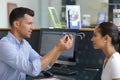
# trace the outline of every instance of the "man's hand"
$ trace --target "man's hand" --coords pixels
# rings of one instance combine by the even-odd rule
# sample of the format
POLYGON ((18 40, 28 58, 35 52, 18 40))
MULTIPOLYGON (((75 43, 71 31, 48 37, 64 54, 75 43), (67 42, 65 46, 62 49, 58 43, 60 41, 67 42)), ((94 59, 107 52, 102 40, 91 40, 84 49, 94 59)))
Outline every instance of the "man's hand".
POLYGON ((60 52, 61 51, 67 50, 71 48, 73 44, 73 36, 70 34, 66 34, 68 35, 65 35, 60 39, 56 45, 56 46, 60 52))
POLYGON ((48 66, 53 66, 53 65, 60 55, 62 51, 67 50, 71 48, 73 43, 73 36, 69 34, 68 35, 64 35, 57 43, 55 46, 56 47, 52 47, 54 48, 50 50, 47 54, 43 56, 40 60, 42 64, 41 70, 43 70, 47 67, 46 66, 50 65, 48 66))

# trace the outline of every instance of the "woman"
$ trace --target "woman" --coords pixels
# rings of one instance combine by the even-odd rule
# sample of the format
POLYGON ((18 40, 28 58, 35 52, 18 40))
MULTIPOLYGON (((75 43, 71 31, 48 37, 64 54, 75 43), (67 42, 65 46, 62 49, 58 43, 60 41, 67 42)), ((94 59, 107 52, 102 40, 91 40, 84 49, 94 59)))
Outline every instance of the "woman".
POLYGON ((94 48, 97 49, 101 49, 104 53, 106 57, 104 61, 102 74, 101 76, 101 80, 120 80, 120 55, 118 51, 117 53, 118 49, 119 39, 119 34, 118 27, 113 24, 113 23, 108 22, 104 22, 99 25, 97 26, 96 27, 94 31, 94 34, 91 40, 93 43, 94 48))

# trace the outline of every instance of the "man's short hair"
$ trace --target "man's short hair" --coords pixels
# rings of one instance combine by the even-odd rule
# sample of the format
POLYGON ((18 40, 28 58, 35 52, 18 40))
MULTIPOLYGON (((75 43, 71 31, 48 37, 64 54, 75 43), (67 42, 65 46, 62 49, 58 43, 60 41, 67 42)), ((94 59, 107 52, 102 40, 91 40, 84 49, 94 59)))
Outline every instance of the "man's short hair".
POLYGON ((23 18, 25 14, 27 14, 31 16, 34 16, 34 11, 28 8, 20 7, 13 9, 11 13, 10 12, 9 22, 12 27, 14 21, 18 19, 23 18))

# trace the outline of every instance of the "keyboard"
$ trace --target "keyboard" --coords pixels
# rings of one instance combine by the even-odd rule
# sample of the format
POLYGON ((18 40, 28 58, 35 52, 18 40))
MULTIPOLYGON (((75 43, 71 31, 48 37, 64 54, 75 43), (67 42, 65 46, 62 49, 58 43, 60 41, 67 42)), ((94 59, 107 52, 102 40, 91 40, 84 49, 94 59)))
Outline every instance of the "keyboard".
POLYGON ((93 69, 94 70, 89 69, 91 70, 87 69, 86 70, 80 71, 79 70, 79 74, 78 78, 81 80, 99 80, 98 78, 96 79, 96 78, 98 71, 93 69))
POLYGON ((49 70, 49 71, 53 73, 53 74, 57 74, 60 75, 58 74, 63 75, 69 76, 74 75, 78 72, 77 71, 66 68, 53 67, 49 70))

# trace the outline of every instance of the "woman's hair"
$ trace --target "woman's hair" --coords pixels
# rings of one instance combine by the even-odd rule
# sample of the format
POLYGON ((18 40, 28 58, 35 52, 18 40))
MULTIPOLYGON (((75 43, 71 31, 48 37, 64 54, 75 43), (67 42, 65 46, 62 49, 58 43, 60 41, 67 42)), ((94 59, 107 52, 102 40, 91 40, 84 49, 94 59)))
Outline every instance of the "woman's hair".
POLYGON ((112 41, 113 42, 111 42, 113 46, 114 46, 117 51, 120 51, 119 48, 120 46, 119 41, 120 43, 119 36, 119 31, 118 26, 117 26, 114 24, 110 22, 104 22, 100 24, 99 25, 98 27, 100 28, 100 32, 102 36, 109 35, 111 37, 112 41))
POLYGON ((12 27, 14 21, 18 19, 23 18, 25 14, 27 14, 31 16, 34 16, 34 11, 28 8, 20 7, 13 9, 11 13, 10 12, 9 22, 12 27))

